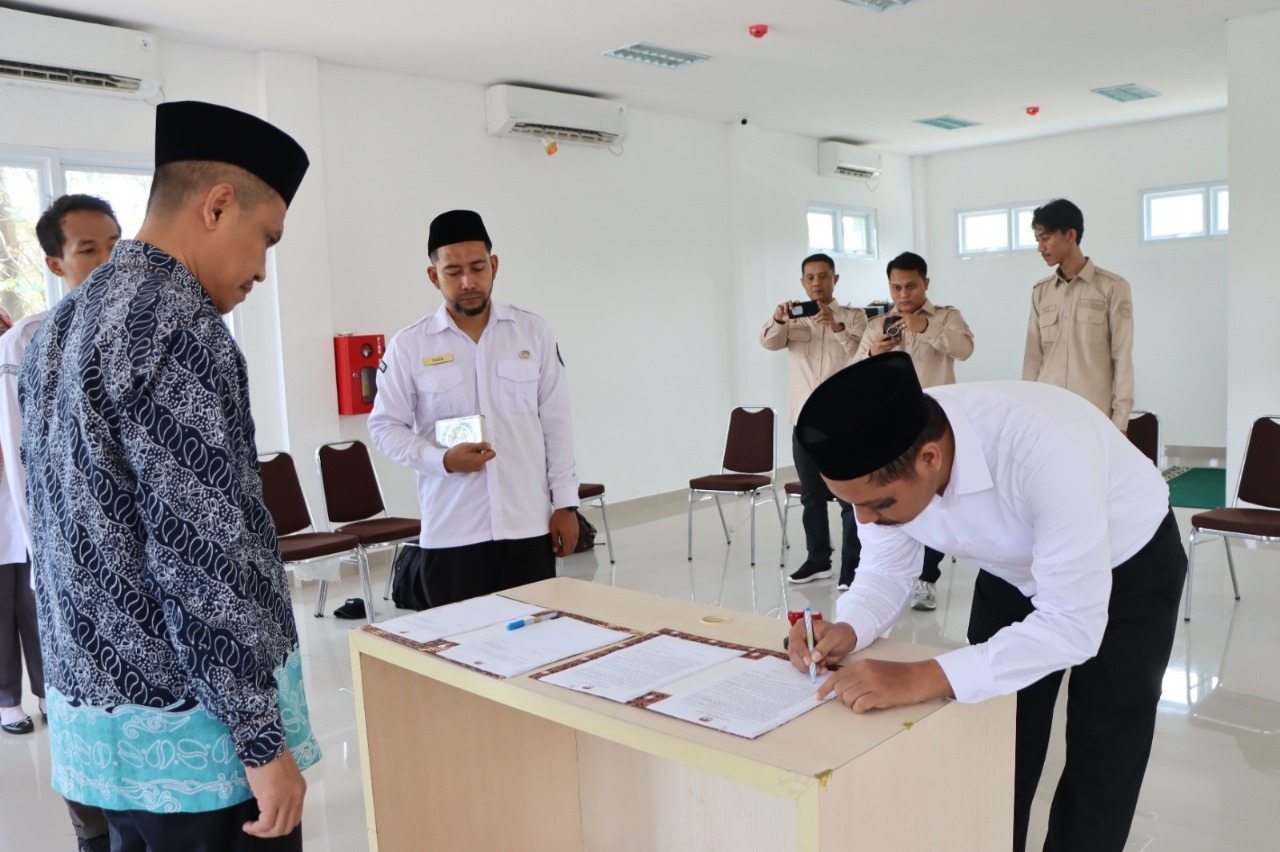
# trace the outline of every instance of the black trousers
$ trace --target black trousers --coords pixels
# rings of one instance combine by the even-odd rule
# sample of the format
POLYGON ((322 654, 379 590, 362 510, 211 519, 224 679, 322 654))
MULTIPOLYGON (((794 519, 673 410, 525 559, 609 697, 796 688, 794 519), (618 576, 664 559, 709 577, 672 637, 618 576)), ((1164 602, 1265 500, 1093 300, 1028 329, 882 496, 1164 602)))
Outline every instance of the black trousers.
MULTIPOLYGON (((1113 570, 1107 626, 1097 656, 1072 668, 1068 688, 1065 766, 1052 801, 1045 851, 1119 852, 1126 843, 1151 749, 1163 676, 1169 659, 1187 564, 1174 516, 1171 510, 1149 542, 1134 556, 1113 570)), ((1054 706, 1064 672, 1058 671, 1018 691, 1015 772, 1014 852, 1025 849, 1032 800, 1042 772, 1050 735, 1054 706)), ((1010 584, 982 570, 976 581, 968 637, 971 644, 983 642, 1007 625, 1023 620, 1033 611, 1033 602, 1010 584)))
POLYGON ((301 825, 285 837, 266 839, 257 838, 243 832, 243 824, 259 817, 256 799, 230 807, 209 812, 161 814, 135 810, 104 810, 108 824, 112 852, 301 852, 303 847, 301 825))
POLYGON ((492 541, 458 547, 426 549, 422 575, 427 600, 432 608, 554 577, 556 571, 550 533, 532 538, 492 541))
MULTIPOLYGON (((806 538, 807 562, 822 565, 831 565, 833 551, 829 526, 827 504, 833 497, 822 478, 815 462, 796 438, 793 430, 793 457, 801 485, 802 522, 806 538)), ((841 579, 851 579, 859 563, 861 548, 851 504, 837 500, 840 507, 843 532, 841 560, 841 579)))
POLYGON ((944 557, 943 553, 926 546, 923 561, 922 571, 919 578, 922 581, 930 583, 937 583, 941 575, 940 565, 944 557))

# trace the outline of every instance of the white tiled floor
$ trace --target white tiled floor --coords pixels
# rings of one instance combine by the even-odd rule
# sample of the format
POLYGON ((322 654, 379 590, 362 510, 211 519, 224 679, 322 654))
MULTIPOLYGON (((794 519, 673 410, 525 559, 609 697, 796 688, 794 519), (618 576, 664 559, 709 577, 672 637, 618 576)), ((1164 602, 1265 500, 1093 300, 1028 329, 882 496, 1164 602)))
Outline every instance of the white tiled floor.
MULTIPOLYGON (((1192 623, 1179 622, 1151 762, 1127 849, 1178 852, 1280 850, 1280 667, 1280 551, 1235 548, 1243 599, 1233 603, 1222 546, 1215 542, 1199 547, 1192 623)), ((753 571, 748 564, 746 502, 726 503, 735 541, 727 549, 710 506, 695 511, 695 561, 685 561, 685 516, 662 518, 614 531, 618 565, 610 567, 605 547, 565 560, 566 575, 739 610, 772 613, 785 590, 787 606, 831 611, 835 593, 833 579, 784 590, 777 564, 779 533, 771 506, 759 508, 758 564, 753 571)), ((310 784, 304 820, 306 847, 313 852, 363 850, 365 825, 346 633, 356 622, 312 618, 315 583, 294 590, 313 724, 325 751, 324 761, 306 774, 310 784)), ((41 725, 33 736, 0 735, 0 850, 75 848, 62 804, 48 786, 47 734, 41 725)), ((948 648, 963 644, 976 569, 971 564, 944 562, 936 612, 907 612, 890 634, 895 638, 948 648)), ((1031 849, 1041 845, 1050 796, 1063 760, 1060 719, 1033 816, 1031 849)), ((330 610, 360 590, 354 574, 344 574, 344 583, 330 591, 330 610)), ((391 605, 379 599, 387 563, 375 563, 380 617, 391 615, 391 605)), ((802 537, 797 511, 792 513, 790 528, 797 541, 802 537)), ((804 558, 799 545, 788 556, 792 570, 804 558)), ((1191 512, 1177 511, 1184 533, 1191 512)), ((928 802, 920 802, 920 818, 928 818, 928 802)))

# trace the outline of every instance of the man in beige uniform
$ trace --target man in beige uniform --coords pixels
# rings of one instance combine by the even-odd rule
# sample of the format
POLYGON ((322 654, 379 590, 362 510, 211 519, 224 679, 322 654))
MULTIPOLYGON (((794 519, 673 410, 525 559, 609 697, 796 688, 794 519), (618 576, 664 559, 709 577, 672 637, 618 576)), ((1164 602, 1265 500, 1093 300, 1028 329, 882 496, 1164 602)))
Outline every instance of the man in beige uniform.
POLYGON ((1077 205, 1059 198, 1035 210, 1032 222, 1040 254, 1049 266, 1058 265, 1055 274, 1037 283, 1033 290, 1022 376, 1026 380, 1050 383, 1072 391, 1093 403, 1123 432, 1127 432, 1134 396, 1132 294, 1126 279, 1096 267, 1079 247, 1083 232, 1083 216, 1077 205))
MULTIPOLYGON (((891 297, 895 305, 895 314, 888 316, 882 315, 871 320, 854 360, 859 361, 895 350, 904 351, 910 356, 921 386, 925 388, 956 383, 954 361, 967 359, 973 352, 973 334, 958 309, 948 306, 936 307, 928 298, 927 264, 924 258, 912 252, 904 252, 889 262, 886 269, 891 297)), ((914 584, 911 597, 911 608, 918 610, 936 610, 936 584, 940 577, 941 552, 926 546, 921 574, 914 584)))
MULTIPOLYGON (((787 301, 777 306, 772 317, 765 324, 760 335, 760 343, 768 350, 787 350, 789 354, 789 419, 793 426, 810 393, 827 378, 851 363, 867 324, 864 310, 838 305, 833 300, 834 288, 839 279, 832 258, 825 254, 813 254, 802 262, 802 284, 809 297, 817 304, 818 312, 813 316, 794 317, 792 308, 803 303, 787 301)), ((788 578, 791 583, 804 583, 831 576, 832 548, 827 515, 827 502, 832 498, 811 458, 792 435, 793 455, 801 484, 802 520, 806 537, 807 557, 801 567, 788 578)), ((848 588, 859 560, 861 550, 851 505, 840 501, 843 532, 839 588, 848 588)))

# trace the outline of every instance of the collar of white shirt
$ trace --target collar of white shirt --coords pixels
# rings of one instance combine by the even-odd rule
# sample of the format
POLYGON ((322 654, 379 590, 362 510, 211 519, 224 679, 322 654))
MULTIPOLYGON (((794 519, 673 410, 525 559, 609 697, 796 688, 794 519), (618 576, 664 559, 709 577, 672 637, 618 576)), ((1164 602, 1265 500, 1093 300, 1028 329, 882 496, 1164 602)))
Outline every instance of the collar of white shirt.
POLYGON ((994 482, 989 464, 984 454, 975 429, 963 411, 949 402, 938 401, 947 416, 954 439, 955 449, 950 480, 942 496, 943 503, 949 505, 963 496, 994 488, 994 482))
MULTIPOLYGON (((430 318, 426 324, 424 329, 427 334, 436 334, 451 329, 459 333, 463 333, 457 326, 447 308, 446 304, 442 302, 438 309, 430 318)), ((514 310, 509 304, 491 301, 490 321, 515 321, 514 310)))

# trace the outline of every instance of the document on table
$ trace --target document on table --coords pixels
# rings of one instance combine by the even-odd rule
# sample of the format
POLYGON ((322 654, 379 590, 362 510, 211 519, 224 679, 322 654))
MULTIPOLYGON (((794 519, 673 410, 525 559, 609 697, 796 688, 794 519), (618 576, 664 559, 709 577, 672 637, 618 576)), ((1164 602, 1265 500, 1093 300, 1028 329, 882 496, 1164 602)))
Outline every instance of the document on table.
POLYGON ((540 678, 544 682, 622 702, 630 701, 662 686, 744 654, 745 650, 718 646, 664 635, 660 635, 609 653, 605 656, 540 678))
POLYGON ((543 611, 545 607, 526 603, 495 595, 491 595, 467 600, 446 606, 380 622, 375 626, 380 630, 416 642, 425 644, 444 638, 477 630, 501 623, 505 629, 506 623, 543 611))
POLYGON ((560 660, 600 648, 633 637, 631 633, 597 626, 566 616, 545 621, 508 631, 504 623, 464 636, 452 637, 459 645, 439 651, 438 656, 502 677, 511 677, 560 660))
MULTIPOLYGON (((807 673, 798 671, 789 661, 770 656, 735 667, 695 688, 651 704, 649 709, 707 727, 753 739, 819 706, 814 697, 816 690, 807 673)), ((830 676, 828 672, 818 675, 819 686, 830 676)))

